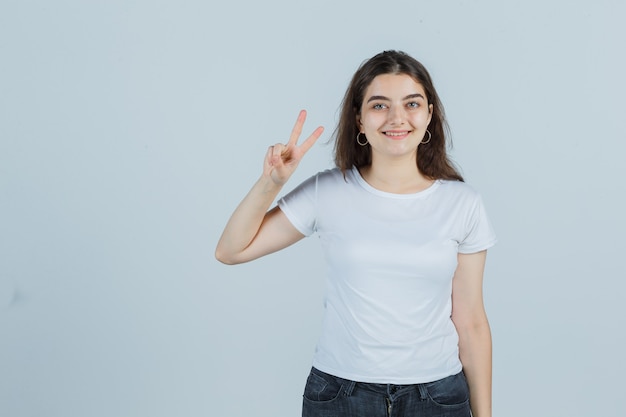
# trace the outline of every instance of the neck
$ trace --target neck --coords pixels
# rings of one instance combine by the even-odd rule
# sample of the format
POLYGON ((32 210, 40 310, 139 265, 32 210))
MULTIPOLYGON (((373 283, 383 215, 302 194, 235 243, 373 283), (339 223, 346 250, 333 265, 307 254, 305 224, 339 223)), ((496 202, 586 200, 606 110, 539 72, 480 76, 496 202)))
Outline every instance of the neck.
POLYGON ((382 191, 400 194, 406 194, 415 193, 423 190, 431 186, 434 180, 426 178, 419 170, 414 158, 411 160, 399 160, 380 162, 373 160, 371 165, 360 169, 361 177, 373 187, 382 191))

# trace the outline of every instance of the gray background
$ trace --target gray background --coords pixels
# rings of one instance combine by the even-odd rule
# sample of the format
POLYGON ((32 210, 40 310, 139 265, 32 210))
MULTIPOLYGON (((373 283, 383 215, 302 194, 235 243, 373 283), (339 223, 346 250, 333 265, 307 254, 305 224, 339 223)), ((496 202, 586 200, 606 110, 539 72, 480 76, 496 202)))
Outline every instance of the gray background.
POLYGON ((309 109, 308 132, 321 123, 328 130, 306 157, 285 192, 314 172, 332 166, 330 138, 343 92, 358 64, 383 49, 404 49, 429 67, 447 110, 455 144, 452 154, 470 183, 482 192, 500 240, 490 252, 484 290, 494 338, 494 408, 499 416, 623 416, 625 314, 620 303, 624 290, 624 183, 626 64, 623 51, 625 2, 618 1, 376 1, 352 0, 208 2, 204 1, 1 1, 0 14, 0 415, 9 417, 140 416, 296 416, 322 316, 321 259, 316 237, 250 264, 227 268, 213 259, 213 249, 229 215, 260 173, 266 146, 286 140, 300 108, 309 109))

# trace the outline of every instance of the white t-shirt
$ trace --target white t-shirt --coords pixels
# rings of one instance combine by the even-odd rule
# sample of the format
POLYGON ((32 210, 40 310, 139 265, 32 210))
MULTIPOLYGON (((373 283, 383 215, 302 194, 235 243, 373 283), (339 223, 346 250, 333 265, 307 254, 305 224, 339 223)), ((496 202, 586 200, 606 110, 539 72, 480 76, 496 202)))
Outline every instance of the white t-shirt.
POLYGON ((337 169, 324 171, 310 178, 279 200, 278 205, 293 225, 306 236, 318 233, 327 265, 324 320, 313 363, 316 368, 339 377, 362 382, 404 384, 431 382, 460 372, 461 368, 458 352, 458 335, 451 319, 451 298, 452 280, 457 264, 457 253, 474 253, 490 247, 497 242, 479 194, 466 184, 458 181, 437 180, 428 189, 412 194, 392 194, 372 188, 360 175, 355 167, 343 174, 337 169))

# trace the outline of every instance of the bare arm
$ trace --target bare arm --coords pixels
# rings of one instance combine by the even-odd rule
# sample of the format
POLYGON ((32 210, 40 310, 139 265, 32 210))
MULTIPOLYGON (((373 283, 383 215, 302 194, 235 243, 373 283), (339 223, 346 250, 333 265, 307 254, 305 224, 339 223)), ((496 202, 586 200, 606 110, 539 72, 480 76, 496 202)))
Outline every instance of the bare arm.
POLYGON ((452 319, 459 335, 459 345, 460 357, 470 390, 470 403, 473 417, 491 417, 492 413, 492 351, 491 332, 484 307, 482 286, 484 269, 486 258, 486 250, 473 254, 458 254, 458 264, 453 281, 452 306, 453 304, 452 319))
POLYGON ((306 111, 301 111, 292 132, 288 144, 277 144, 269 148, 264 161, 263 172, 261 176, 233 213, 224 230, 216 248, 215 255, 219 261, 228 264, 234 264, 246 262, 276 251, 292 244, 301 239, 303 235, 293 226, 278 207, 269 210, 270 206, 284 185, 293 173, 304 155, 313 145, 322 133, 324 128, 318 127, 301 145, 296 144, 300 135, 306 118, 306 111))

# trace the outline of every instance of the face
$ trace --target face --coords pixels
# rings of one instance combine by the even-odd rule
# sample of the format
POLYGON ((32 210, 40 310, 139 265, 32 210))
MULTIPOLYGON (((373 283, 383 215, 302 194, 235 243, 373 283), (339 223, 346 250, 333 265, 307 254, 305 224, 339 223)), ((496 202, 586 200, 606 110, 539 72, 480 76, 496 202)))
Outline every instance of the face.
POLYGON ((433 105, 428 104, 424 87, 407 74, 383 74, 374 78, 366 90, 361 108, 361 113, 358 117, 357 122, 361 133, 364 133, 372 149, 372 157, 385 156, 414 156, 420 143, 426 134, 426 130, 431 119, 433 105))

